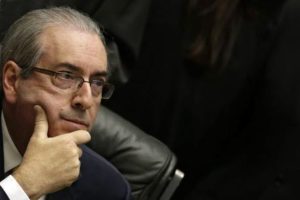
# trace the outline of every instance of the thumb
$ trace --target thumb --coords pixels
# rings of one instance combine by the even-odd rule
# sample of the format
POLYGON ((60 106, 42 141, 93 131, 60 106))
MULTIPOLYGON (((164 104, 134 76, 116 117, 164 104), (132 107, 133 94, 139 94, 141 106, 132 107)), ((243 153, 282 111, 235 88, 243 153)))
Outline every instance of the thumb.
POLYGON ((47 138, 48 128, 48 124, 47 117, 44 110, 43 110, 41 106, 35 104, 34 109, 36 113, 35 124, 34 131, 32 136, 38 137, 41 138, 47 138))

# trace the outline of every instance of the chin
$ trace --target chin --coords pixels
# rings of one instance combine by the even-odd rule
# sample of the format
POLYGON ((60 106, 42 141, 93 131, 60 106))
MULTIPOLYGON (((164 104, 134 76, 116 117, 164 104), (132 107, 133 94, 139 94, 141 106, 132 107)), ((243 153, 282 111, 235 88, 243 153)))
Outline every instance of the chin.
POLYGON ((48 132, 48 137, 54 137, 64 134, 68 133, 66 132, 64 133, 60 132, 56 132, 54 133, 48 132))
POLYGON ((58 128, 60 129, 52 129, 50 128, 48 132, 48 137, 53 137, 65 134, 72 132, 74 132, 66 129, 58 128))
POLYGON ((83 130, 88 131, 88 127, 80 125, 74 126, 65 126, 67 125, 64 126, 60 129, 52 130, 54 131, 49 131, 48 134, 49 137, 53 137, 61 135, 66 134, 80 130, 83 130))

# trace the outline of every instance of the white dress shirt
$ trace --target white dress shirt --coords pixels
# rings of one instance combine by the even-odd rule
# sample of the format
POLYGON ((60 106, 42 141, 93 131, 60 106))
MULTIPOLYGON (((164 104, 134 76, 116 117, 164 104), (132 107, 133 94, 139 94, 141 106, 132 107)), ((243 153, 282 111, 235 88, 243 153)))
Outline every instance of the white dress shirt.
MULTIPOLYGON (((3 113, 2 111, 1 116, 1 121, 3 140, 4 163, 4 168, 5 172, 7 172, 12 169, 16 167, 21 163, 22 159, 22 157, 11 138, 7 128, 3 113)), ((26 193, 24 191, 12 175, 10 175, 0 182, 0 185, 7 195, 11 200, 30 200, 26 193)), ((45 200, 45 196, 43 196, 38 200, 45 200)))

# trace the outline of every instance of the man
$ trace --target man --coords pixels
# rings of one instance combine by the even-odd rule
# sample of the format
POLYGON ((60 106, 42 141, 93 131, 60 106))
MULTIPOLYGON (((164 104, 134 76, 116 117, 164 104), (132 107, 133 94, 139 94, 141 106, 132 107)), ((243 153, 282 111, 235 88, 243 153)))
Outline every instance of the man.
POLYGON ((128 183, 114 167, 101 157, 83 145, 91 139, 88 132, 91 128, 96 116, 97 110, 102 98, 109 98, 113 89, 112 85, 107 83, 107 56, 100 30, 96 24, 89 18, 70 8, 57 8, 42 9, 29 12, 11 26, 3 40, 1 55, 3 98, 1 124, 3 140, 0 147, 4 151, 0 155, 0 173, 2 177, 0 195, 0 199, 44 199, 45 195, 49 199, 129 199, 130 191, 128 183), (11 175, 4 177, 4 172, 12 171, 11 175))

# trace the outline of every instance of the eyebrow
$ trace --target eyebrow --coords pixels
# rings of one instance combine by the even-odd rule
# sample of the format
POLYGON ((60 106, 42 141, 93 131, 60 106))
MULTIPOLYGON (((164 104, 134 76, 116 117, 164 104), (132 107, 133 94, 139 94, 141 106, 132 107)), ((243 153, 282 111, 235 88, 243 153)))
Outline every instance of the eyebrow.
MULTIPOLYGON (((54 66, 55 67, 65 67, 72 71, 79 73, 83 73, 83 70, 79 67, 73 64, 66 62, 62 62, 64 63, 60 63, 54 66)), ((108 74, 108 72, 106 71, 97 71, 99 72, 95 72, 95 73, 91 75, 94 76, 102 76, 106 77, 108 74)))

